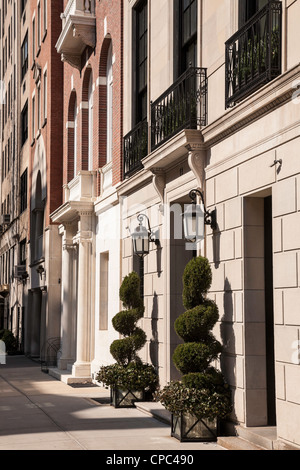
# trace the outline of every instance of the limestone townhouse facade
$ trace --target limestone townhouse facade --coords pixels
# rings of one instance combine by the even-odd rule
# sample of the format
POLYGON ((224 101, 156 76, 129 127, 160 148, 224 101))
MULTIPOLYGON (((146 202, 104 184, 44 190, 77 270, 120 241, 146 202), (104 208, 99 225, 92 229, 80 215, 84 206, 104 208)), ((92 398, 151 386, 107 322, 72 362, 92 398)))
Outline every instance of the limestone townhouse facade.
MULTIPOLYGON (((300 0, 58 0, 21 1, 20 28, 16 28, 16 42, 23 45, 28 27, 29 46, 20 49, 18 63, 24 64, 24 76, 16 74, 19 120, 14 121, 5 104, 1 109, 1 213, 2 217, 15 199, 10 194, 18 180, 20 200, 18 227, 11 220, 0 237, 0 327, 19 325, 14 319, 22 312, 11 304, 25 307, 23 338, 25 354, 38 357, 52 375, 69 383, 95 380, 99 367, 113 362, 109 349, 117 334, 112 325, 112 317, 122 309, 118 292, 123 278, 134 270, 140 275, 145 312, 141 325, 148 337, 140 357, 157 368, 161 386, 180 377, 171 358, 179 341, 173 324, 184 309, 182 301, 182 275, 187 262, 197 255, 207 256, 214 276, 208 296, 216 301, 220 314, 214 333, 224 346, 218 365, 232 390, 233 408, 229 422, 247 428, 272 428, 280 441, 300 447, 300 269, 300 52, 297 46, 300 0), (186 238, 183 224, 193 201, 202 217, 199 232, 186 238), (18 123, 14 171, 7 161, 13 122, 18 123), (148 233, 149 250, 137 253, 134 238, 143 229, 148 233), (9 266, 19 265, 19 277, 7 277, 9 257, 15 257, 9 266), (29 196, 24 206, 24 192, 29 196)), ((14 16, 2 15, 17 3, 9 0, 1 2, 1 78, 9 85, 14 62, 6 52, 14 16)))
POLYGON ((182 272, 188 260, 197 253, 207 256, 212 266, 213 280, 209 296, 217 302, 220 312, 220 319, 216 333, 224 346, 219 365, 232 389, 234 409, 230 420, 246 427, 269 426, 275 427, 278 438, 294 444, 300 444, 299 298, 300 294, 299 261, 300 220, 299 191, 299 85, 300 81, 299 50, 296 46, 297 26, 300 15, 300 1, 152 0, 124 1, 124 170, 122 184, 117 188, 122 205, 122 276, 138 268, 143 280, 143 292, 146 311, 142 324, 149 340, 143 352, 143 359, 154 364, 158 368, 162 384, 178 377, 172 362, 172 353, 179 340, 174 331, 174 321, 182 311, 182 272), (216 215, 216 228, 205 225, 205 236, 192 246, 186 242, 181 231, 180 218, 186 204, 191 204, 190 190, 201 190, 207 211, 216 215), (129 229, 138 225, 137 214, 148 215, 151 230, 160 244, 150 243, 150 253, 137 263, 129 229))

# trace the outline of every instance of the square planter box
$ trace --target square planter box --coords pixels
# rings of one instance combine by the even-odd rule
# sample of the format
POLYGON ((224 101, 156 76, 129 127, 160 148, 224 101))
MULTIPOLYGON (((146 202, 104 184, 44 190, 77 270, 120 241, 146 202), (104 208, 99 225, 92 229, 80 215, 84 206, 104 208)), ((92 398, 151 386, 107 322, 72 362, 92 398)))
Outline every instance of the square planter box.
POLYGON ((171 431, 171 436, 177 439, 181 442, 199 442, 216 441, 218 434, 218 420, 216 419, 212 421, 205 419, 199 419, 189 414, 182 414, 178 416, 172 414, 171 431))
POLYGON ((111 405, 115 407, 116 408, 134 408, 135 406, 135 402, 140 401, 145 401, 145 393, 142 391, 136 391, 117 389, 111 388, 111 405))

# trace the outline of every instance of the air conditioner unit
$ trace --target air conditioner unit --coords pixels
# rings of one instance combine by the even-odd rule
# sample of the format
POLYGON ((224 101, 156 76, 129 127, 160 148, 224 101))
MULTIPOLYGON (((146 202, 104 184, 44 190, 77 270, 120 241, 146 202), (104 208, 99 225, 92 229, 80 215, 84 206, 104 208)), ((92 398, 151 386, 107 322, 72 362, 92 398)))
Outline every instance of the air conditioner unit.
POLYGON ((27 273, 26 270, 26 266, 24 265, 16 265, 14 268, 14 277, 17 279, 21 279, 25 277, 27 273))

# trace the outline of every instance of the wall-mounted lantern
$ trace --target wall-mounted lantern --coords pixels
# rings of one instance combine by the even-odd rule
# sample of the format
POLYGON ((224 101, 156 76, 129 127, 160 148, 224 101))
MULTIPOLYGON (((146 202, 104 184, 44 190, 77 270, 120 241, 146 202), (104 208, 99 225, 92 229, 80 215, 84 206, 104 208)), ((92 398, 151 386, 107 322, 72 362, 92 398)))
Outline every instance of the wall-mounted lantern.
POLYGON ((131 235, 133 242, 133 248, 134 254, 142 258, 149 254, 150 247, 150 243, 155 243, 159 247, 159 238, 155 237, 150 227, 150 223, 148 217, 144 214, 139 214, 137 217, 139 224, 131 235), (143 222, 146 221, 148 226, 146 227, 143 222))
POLYGON ((216 209, 210 212, 206 210, 204 200, 203 194, 199 190, 195 189, 190 192, 189 196, 192 202, 187 208, 183 214, 184 233, 186 241, 194 243, 200 240, 204 240, 204 229, 205 225, 211 225, 212 230, 216 230, 217 226, 216 219, 216 209), (201 198, 202 204, 197 204, 196 200, 198 194, 201 198))

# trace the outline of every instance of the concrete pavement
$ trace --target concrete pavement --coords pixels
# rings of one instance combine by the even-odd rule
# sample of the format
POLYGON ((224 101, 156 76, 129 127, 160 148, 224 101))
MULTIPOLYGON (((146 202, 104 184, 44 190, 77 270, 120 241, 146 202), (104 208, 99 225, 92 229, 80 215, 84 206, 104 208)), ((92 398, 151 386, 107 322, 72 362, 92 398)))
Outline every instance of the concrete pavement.
POLYGON ((8 356, 6 365, 0 365, 0 450, 125 450, 171 451, 226 450, 215 443, 181 443, 170 436, 170 426, 148 415, 139 409, 116 409, 109 405, 109 393, 106 389, 96 386, 77 387, 68 385, 42 372, 38 364, 23 356, 8 356))

